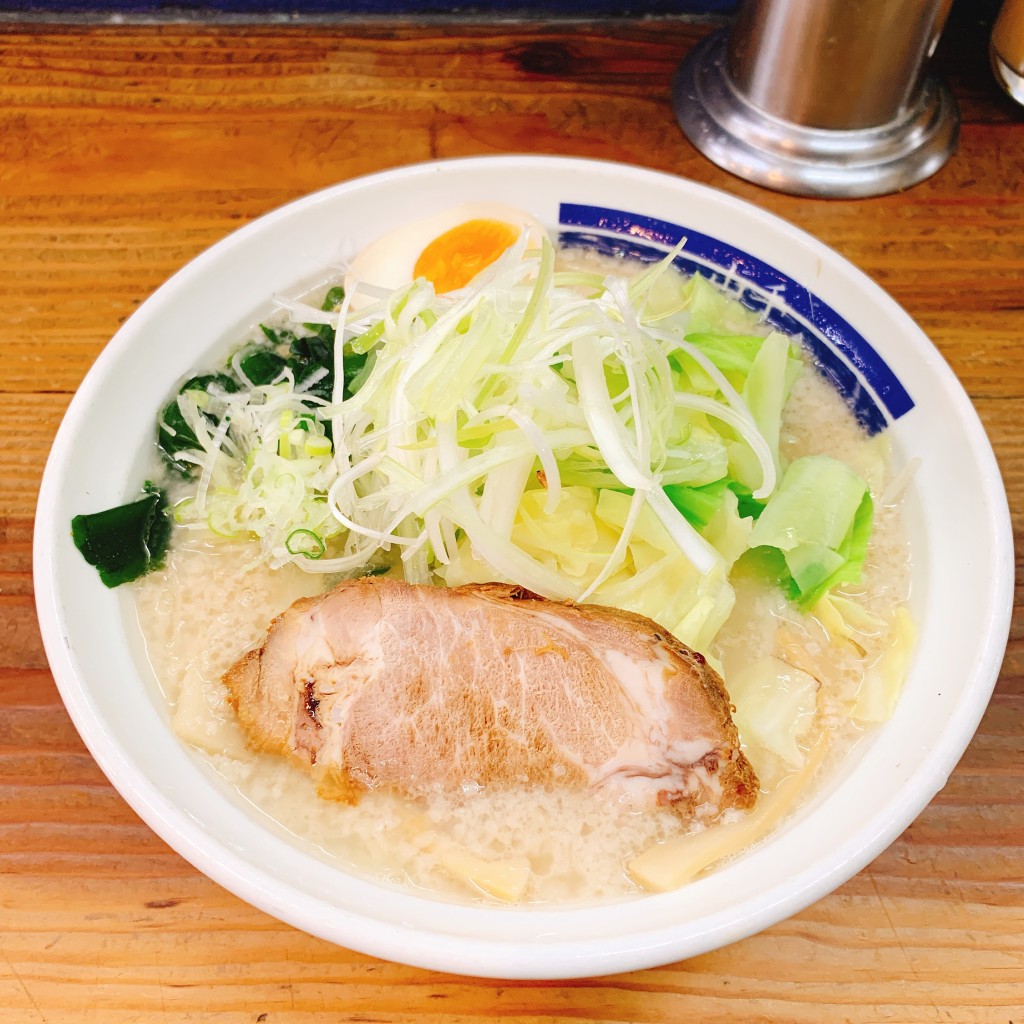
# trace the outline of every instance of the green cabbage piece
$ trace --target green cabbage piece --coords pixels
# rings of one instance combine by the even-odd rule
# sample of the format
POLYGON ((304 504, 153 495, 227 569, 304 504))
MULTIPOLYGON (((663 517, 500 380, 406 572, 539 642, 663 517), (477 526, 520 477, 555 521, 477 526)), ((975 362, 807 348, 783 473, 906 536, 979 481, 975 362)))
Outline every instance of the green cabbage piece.
POLYGON ((688 333, 723 333, 733 336, 754 335, 762 324, 760 314, 746 308, 735 295, 713 284, 700 274, 695 274, 682 286, 684 305, 690 315, 687 325, 688 333))
POLYGON ((721 506, 728 482, 726 477, 702 486, 690 486, 679 484, 667 484, 663 489, 676 509, 698 530, 703 530, 721 506))
POLYGON ((768 502, 752 529, 748 544, 760 561, 762 569, 775 577, 791 599, 802 609, 808 609, 835 586, 859 580, 872 528, 873 503, 866 483, 845 464, 828 456, 816 455, 797 460, 788 467, 776 492, 768 502))

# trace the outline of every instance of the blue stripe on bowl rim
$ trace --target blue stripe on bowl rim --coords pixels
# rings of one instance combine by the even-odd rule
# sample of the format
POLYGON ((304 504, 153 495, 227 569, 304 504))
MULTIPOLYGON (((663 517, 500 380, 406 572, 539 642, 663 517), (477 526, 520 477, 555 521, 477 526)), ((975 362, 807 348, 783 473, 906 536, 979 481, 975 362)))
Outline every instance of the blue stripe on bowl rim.
POLYGON ((719 239, 677 224, 621 210, 570 203, 560 203, 560 241, 563 245, 584 247, 609 255, 625 255, 648 262, 663 259, 666 251, 683 242, 681 253, 673 262, 686 274, 698 273, 733 293, 747 308, 763 314, 766 322, 784 332, 800 338, 821 372, 839 392, 867 432, 873 436, 887 427, 885 411, 893 422, 914 408, 913 400, 886 362, 862 335, 825 302, 778 269, 719 239))

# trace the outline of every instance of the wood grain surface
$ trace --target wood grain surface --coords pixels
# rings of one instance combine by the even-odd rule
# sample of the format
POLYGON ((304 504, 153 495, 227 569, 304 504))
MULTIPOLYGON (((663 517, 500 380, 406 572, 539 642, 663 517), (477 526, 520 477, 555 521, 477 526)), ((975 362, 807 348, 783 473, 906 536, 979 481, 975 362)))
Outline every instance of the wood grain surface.
POLYGON ((609 158, 676 172, 760 204, 815 234, 867 272, 915 317, 959 375, 989 431, 1007 484, 1019 543, 1024 507, 1024 129, 1021 111, 997 92, 986 65, 986 26, 968 2, 958 4, 937 58, 962 107, 960 152, 936 177, 900 195, 854 202, 802 200, 770 193, 721 173, 695 152, 678 130, 668 100, 673 68, 707 28, 671 21, 549 26, 381 23, 291 27, 10 27, 0 30, 0 948, 1 1024, 400 1022, 463 1024, 556 1021, 1024 1022, 1024 622, 1019 598, 1002 675, 980 730, 945 789, 886 852, 838 891, 767 932, 711 954, 656 970, 572 983, 502 983, 435 974, 377 961, 306 936, 249 907, 196 872, 143 825, 106 781, 71 726, 48 672, 32 604, 31 531, 42 465, 70 395, 119 324, 167 275, 238 225, 308 191, 378 169, 436 157, 523 151, 609 158))

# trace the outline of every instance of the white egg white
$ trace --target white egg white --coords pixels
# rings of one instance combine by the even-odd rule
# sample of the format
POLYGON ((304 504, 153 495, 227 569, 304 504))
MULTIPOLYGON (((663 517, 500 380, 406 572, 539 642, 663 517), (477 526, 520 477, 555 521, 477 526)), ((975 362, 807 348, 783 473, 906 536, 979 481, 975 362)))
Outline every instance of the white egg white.
POLYGON ((490 202, 472 202, 462 204, 390 231, 365 248, 350 261, 343 283, 352 309, 359 309, 378 300, 378 289, 392 290, 410 283, 413 279, 415 265, 423 250, 438 237, 461 224, 474 219, 489 219, 511 224, 518 232, 525 228, 530 231, 530 244, 539 246, 546 232, 538 220, 524 211, 512 206, 490 202), (368 285, 374 291, 362 291, 363 285, 368 285))

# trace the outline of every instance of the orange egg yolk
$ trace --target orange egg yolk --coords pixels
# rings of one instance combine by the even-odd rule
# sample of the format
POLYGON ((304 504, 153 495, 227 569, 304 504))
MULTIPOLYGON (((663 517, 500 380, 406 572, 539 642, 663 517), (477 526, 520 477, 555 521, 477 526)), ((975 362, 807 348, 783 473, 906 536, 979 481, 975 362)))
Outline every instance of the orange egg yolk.
POLYGON ((495 261, 518 239, 519 231, 512 225, 492 219, 473 219, 458 225, 434 239, 421 253, 414 266, 414 277, 424 277, 434 285, 436 292, 440 294, 464 287, 480 272, 495 261))

